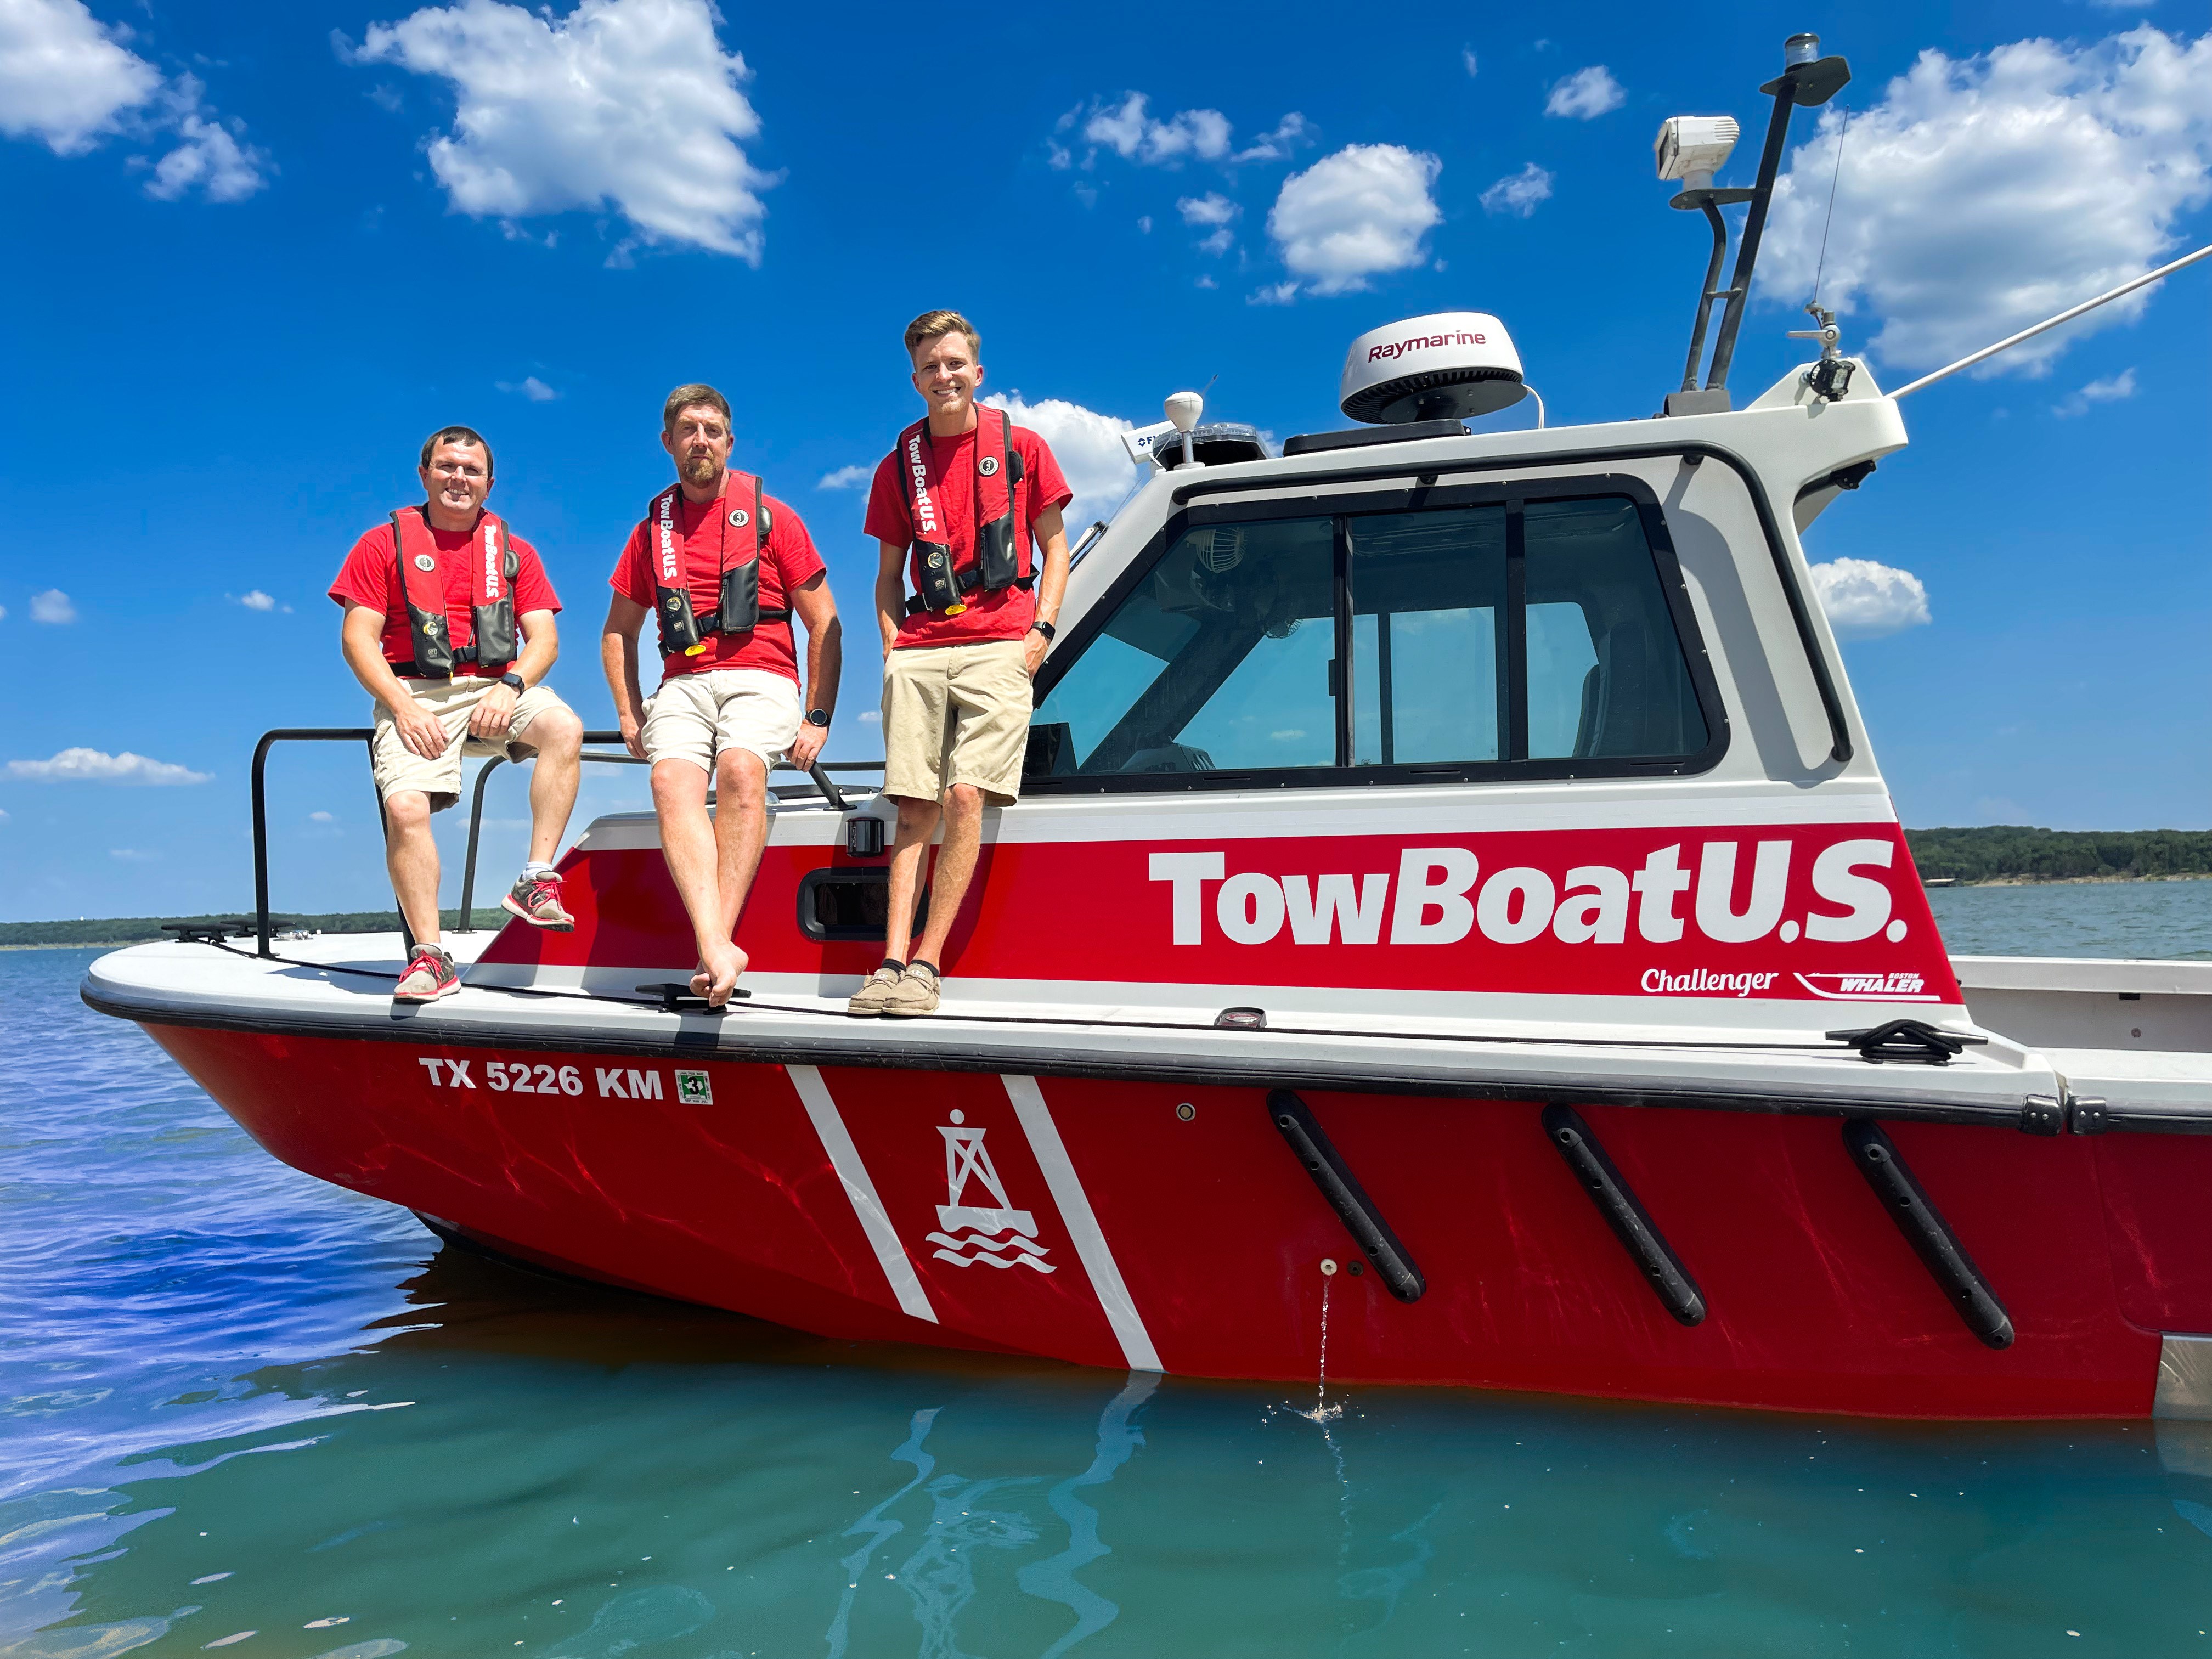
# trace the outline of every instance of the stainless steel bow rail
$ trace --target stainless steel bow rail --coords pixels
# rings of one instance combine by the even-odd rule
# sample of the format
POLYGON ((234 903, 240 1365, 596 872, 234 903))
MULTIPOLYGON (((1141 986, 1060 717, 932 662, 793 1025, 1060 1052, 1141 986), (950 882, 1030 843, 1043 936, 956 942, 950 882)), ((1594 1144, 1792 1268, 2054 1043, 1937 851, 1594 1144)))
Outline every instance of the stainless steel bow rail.
MULTIPOLYGON (((251 784, 256 908, 255 917, 256 955, 264 959, 272 958, 264 772, 270 751, 279 742, 358 742, 368 750, 373 769, 373 728, 278 728, 264 732, 255 747, 251 770, 251 784)), ((480 769, 473 791, 461 902, 461 921, 457 932, 472 931, 472 898, 486 781, 505 757, 493 757, 480 769)), ((841 813, 851 810, 845 795, 829 775, 834 771, 879 772, 882 762, 818 762, 804 769, 783 762, 774 769, 805 772, 830 808, 841 813)), ((579 759, 593 763, 641 765, 648 763, 621 750, 594 751, 586 745, 579 759)), ((585 744, 622 744, 620 732, 586 732, 582 740, 585 744)), ((414 941, 403 914, 400 927, 410 952, 414 941)), ((384 823, 380 793, 377 798, 379 823, 384 823)))

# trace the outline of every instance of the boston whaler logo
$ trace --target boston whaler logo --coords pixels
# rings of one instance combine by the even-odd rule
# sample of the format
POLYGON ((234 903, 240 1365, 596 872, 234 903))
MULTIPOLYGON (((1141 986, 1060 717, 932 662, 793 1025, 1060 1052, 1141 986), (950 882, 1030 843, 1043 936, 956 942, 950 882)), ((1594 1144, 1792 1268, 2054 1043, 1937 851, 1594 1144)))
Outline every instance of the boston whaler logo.
POLYGON ((950 1112, 951 1124, 938 1128, 945 1141, 948 1201, 936 1209, 940 1230, 926 1236, 935 1246, 934 1257, 963 1267, 980 1261, 1002 1270, 1018 1264, 1048 1274, 1057 1270, 1043 1260, 1049 1251, 1036 1243, 1036 1228, 1032 1212, 1010 1207, 1005 1188, 984 1146, 985 1128, 963 1127, 965 1115, 957 1109, 950 1112), (969 1181, 978 1183, 996 1203, 987 1207, 963 1203, 969 1181))
POLYGON ((1940 1001, 1941 997, 1927 991, 1923 975, 1910 971, 1892 972, 1795 974, 1794 977, 1810 993, 1825 1000, 1940 1001))

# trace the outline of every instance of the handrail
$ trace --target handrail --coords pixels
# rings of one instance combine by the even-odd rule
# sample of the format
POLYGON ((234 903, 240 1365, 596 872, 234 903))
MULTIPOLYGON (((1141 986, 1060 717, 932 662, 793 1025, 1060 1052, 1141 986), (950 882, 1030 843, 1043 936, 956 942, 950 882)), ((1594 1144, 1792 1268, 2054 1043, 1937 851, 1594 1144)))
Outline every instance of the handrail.
MULTIPOLYGON (((256 906, 257 957, 272 958, 264 769, 270 751, 277 742, 302 741, 362 742, 368 750, 373 777, 374 728, 277 728, 264 732, 257 743, 250 769, 256 906)), ((462 895, 460 932, 472 931, 473 886, 486 780, 505 757, 495 755, 480 769, 474 789, 462 895)), ((805 769, 779 762, 774 770, 805 771, 822 792, 825 801, 840 813, 851 810, 845 796, 828 775, 833 771, 881 771, 883 762, 817 762, 805 769)), ((599 763, 647 764, 627 752, 596 753, 585 750, 579 759, 599 763)), ((584 744, 621 744, 620 732, 586 732, 584 744)), ((401 929, 411 951, 413 941, 402 911, 401 929)), ((377 807, 380 823, 385 823, 380 793, 377 807)))

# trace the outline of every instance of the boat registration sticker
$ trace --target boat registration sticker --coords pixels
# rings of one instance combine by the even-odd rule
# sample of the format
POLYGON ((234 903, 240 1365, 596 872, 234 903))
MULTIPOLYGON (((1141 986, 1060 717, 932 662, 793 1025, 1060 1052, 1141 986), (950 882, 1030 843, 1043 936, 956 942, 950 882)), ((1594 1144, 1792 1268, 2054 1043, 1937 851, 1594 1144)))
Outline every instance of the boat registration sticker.
POLYGON ((698 1104, 713 1104, 710 1074, 705 1072, 678 1069, 675 1073, 678 1101, 681 1103, 698 1104))

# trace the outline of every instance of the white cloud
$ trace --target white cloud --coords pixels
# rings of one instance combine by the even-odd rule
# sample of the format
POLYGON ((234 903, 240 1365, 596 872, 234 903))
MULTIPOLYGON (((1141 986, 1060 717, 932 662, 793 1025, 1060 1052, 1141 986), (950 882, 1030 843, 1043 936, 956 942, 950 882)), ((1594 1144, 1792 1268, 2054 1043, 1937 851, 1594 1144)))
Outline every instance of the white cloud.
POLYGON ((152 102, 162 82, 160 71, 121 45, 117 33, 96 21, 81 0, 7 0, 0 5, 0 131, 11 137, 37 139, 61 155, 79 155, 92 149, 100 138, 122 131, 124 116, 152 102))
POLYGON ((2061 417, 2074 417, 2085 414, 2093 404, 2128 399, 2137 392, 2135 369, 2131 367, 2118 375, 2091 381, 2053 407, 2053 413, 2061 417))
POLYGON ((1149 215, 1139 216, 1136 222, 1141 234, 1149 235, 1153 228, 1153 218, 1149 215))
POLYGON ((830 490, 841 490, 861 488, 868 483, 873 476, 874 468, 859 465, 848 465, 823 476, 817 483, 817 489, 830 490))
POLYGON ((1931 618, 1923 583, 1911 573, 1869 560, 1846 557, 1808 567, 1815 591, 1836 634, 1841 638, 1872 638, 1930 623, 1931 618))
POLYGON ((1178 198, 1177 206, 1185 224, 1192 226, 1224 226, 1233 222, 1241 213, 1241 208, 1234 202, 1217 192, 1210 192, 1202 197, 1178 198))
POLYGON ((34 593, 30 599, 30 617, 36 623, 58 625, 74 623, 77 618, 77 613, 69 596, 58 588, 34 593))
POLYGON ((275 611, 277 603, 272 596, 259 589, 252 589, 237 597, 236 602, 248 609, 264 612, 275 611))
POLYGON ((1132 428, 1132 422, 1099 413, 1063 399, 1046 398, 1031 404, 1017 391, 986 396, 983 402, 1006 411, 1016 424, 1036 430, 1050 447, 1074 496, 1063 513, 1072 544, 1090 524, 1110 513, 1126 495, 1137 477, 1119 434, 1132 428))
POLYGON ((868 724, 880 724, 880 711, 871 709, 862 711, 858 716, 860 722, 868 724))
POLYGON ((145 850, 125 848, 110 848, 109 856, 119 861, 138 863, 159 861, 164 857, 163 854, 157 850, 145 850))
POLYGON ((1531 216, 1538 205, 1553 195, 1553 174, 1530 161, 1519 173, 1501 178, 1483 191, 1479 199, 1486 212, 1524 217, 1531 216))
POLYGON ((1477 55, 1471 47, 1463 46, 1462 55, 1464 66, 1467 73, 1471 79, 1478 76, 1478 63, 1477 55))
POLYGON ((499 381, 495 383, 498 390, 507 393, 520 395, 532 402, 555 401, 560 395, 557 391, 533 375, 527 375, 520 382, 499 381))
POLYGON ((6 764, 10 778, 37 782, 88 781, 156 786, 196 784, 209 781, 213 775, 194 771, 180 764, 160 762, 128 751, 112 755, 84 746, 62 750, 49 760, 14 760, 6 764))
POLYGON ((178 200, 198 189, 212 203, 234 203, 246 199, 264 187, 270 164, 265 152, 243 141, 244 123, 222 121, 202 105, 203 88, 196 76, 181 75, 167 99, 180 142, 155 163, 147 193, 163 200, 178 200))
POLYGON ((1285 114, 1273 132, 1259 137, 1249 148, 1231 156, 1231 162, 1261 162, 1288 159, 1298 149, 1318 142, 1313 126, 1297 111, 1285 114))
POLYGON ((1242 214, 1241 206, 1217 192, 1210 192, 1200 198, 1181 198, 1176 204, 1185 224, 1193 227, 1207 226, 1214 228, 1196 245, 1201 251, 1217 256, 1225 253, 1235 243, 1235 236, 1229 226, 1242 214))
POLYGON ((179 141, 152 166, 146 190, 159 199, 175 200, 199 189, 214 202, 237 202, 261 189, 269 164, 266 154, 243 142, 241 123, 223 121, 203 104, 204 86, 188 73, 168 83, 159 69, 126 47, 129 31, 100 25, 80 0, 0 0, 0 134, 43 142, 58 155, 78 155, 92 149, 102 137, 121 135, 143 142, 179 141))
POLYGON ((308 817, 311 822, 320 823, 329 823, 334 822, 334 815, 327 811, 318 810, 310 813, 308 817))
POLYGON ((1247 304, 1257 306, 1281 306, 1291 304, 1298 291, 1298 285, 1294 280, 1263 286, 1247 296, 1247 304))
POLYGON ((582 0, 563 17, 495 0, 461 0, 448 7, 427 7, 397 23, 372 25, 354 60, 392 64, 449 81, 458 98, 453 129, 428 142, 428 161, 456 211, 508 220, 574 210, 618 210, 644 243, 698 246, 759 264, 763 247, 761 192, 778 181, 753 167, 739 144, 758 134, 760 119, 740 88, 751 74, 740 55, 723 52, 709 0, 582 0))
POLYGON ((1085 140, 1143 165, 1180 165, 1184 159, 1219 160, 1228 153, 1231 127, 1219 111, 1206 108, 1182 111, 1163 121, 1148 116, 1146 94, 1130 91, 1117 106, 1093 105, 1081 131, 1085 140))
POLYGON ((7 608, 3 605, 0 605, 0 620, 4 620, 8 614, 7 608))
MULTIPOLYGON (((1930 49, 1844 129, 1838 112, 1828 110, 1778 185, 1761 280, 1764 296, 1795 306, 1813 289, 1840 131, 1844 149, 1821 283, 1824 301, 1874 323, 1873 349, 1900 368, 1945 364, 2142 272, 2172 253, 2181 215, 2212 197, 2212 33, 2185 43, 2146 25, 2089 46, 2027 40, 1958 61, 1930 49)), ((2142 314, 2154 287, 1997 356, 1978 374, 2044 374, 2070 343, 2142 314)))
POLYGON ((1626 100, 1625 91, 1604 64, 1589 66, 1565 76, 1553 86, 1546 100, 1545 113, 1549 116, 1590 120, 1620 107, 1626 100))
POLYGON ((1437 156, 1393 145, 1350 145, 1286 179, 1269 215, 1268 228, 1285 264, 1312 294, 1334 295, 1366 289, 1370 276, 1421 264, 1427 258, 1422 238, 1443 216, 1429 192, 1442 168, 1437 156))

